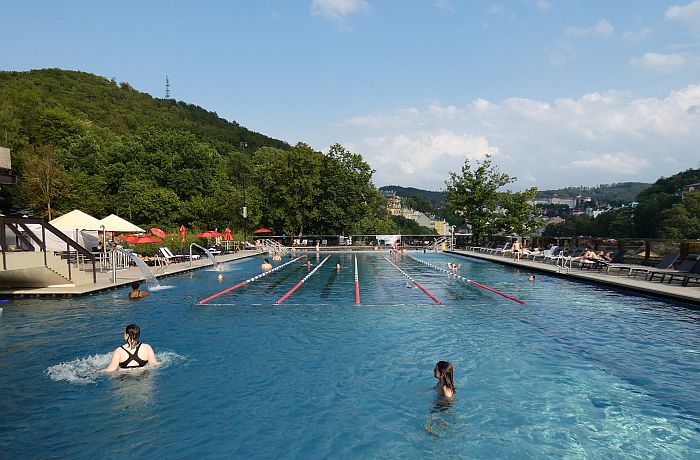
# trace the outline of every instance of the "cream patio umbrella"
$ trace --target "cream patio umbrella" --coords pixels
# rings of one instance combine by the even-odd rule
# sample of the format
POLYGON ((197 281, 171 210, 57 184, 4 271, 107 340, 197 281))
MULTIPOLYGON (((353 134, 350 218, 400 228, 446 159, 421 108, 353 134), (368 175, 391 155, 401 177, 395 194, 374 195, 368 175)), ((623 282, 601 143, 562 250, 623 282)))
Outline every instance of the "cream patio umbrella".
POLYGON ((144 230, 132 223, 114 214, 110 214, 110 215, 100 220, 100 224, 105 226, 106 231, 110 232, 125 233, 145 233, 145 230, 144 230))

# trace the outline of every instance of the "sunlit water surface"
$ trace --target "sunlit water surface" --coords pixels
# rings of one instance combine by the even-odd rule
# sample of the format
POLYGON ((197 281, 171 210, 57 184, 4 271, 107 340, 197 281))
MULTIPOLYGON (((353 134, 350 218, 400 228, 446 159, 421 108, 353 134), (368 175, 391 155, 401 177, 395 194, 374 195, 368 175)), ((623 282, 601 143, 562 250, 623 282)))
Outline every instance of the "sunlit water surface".
MULTIPOLYGON (((4 303, 0 324, 0 448, 3 458, 121 458, 135 456, 182 458, 544 458, 698 458, 700 454, 700 313, 692 307, 540 275, 531 283, 524 271, 463 258, 459 274, 526 301, 524 306, 404 257, 392 260, 443 303, 436 304, 384 258, 388 253, 357 253, 362 305, 355 305, 353 265, 355 254, 333 254, 326 264, 281 305, 274 304, 310 270, 298 262, 200 306, 197 301, 258 274, 261 257, 223 265, 224 281, 217 281, 218 271, 202 270, 159 281, 166 287, 137 302, 127 300, 127 288, 92 296, 68 299, 17 299, 4 303), (163 364, 157 368, 112 375, 94 374, 94 368, 106 366, 128 323, 139 323, 144 341, 152 345, 163 364), (436 397, 432 369, 438 359, 450 360, 456 368, 456 397, 450 405, 436 397)), ((452 256, 414 253, 416 257, 444 268, 452 256)), ((316 266, 327 254, 309 254, 316 266)))

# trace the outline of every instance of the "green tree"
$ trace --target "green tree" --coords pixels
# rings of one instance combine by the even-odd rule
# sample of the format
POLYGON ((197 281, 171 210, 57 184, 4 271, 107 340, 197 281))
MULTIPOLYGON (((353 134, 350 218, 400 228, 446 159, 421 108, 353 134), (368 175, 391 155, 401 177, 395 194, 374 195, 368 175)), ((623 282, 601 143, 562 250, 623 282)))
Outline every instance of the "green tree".
POLYGON ((523 192, 507 192, 499 194, 499 201, 504 213, 497 216, 496 227, 506 234, 529 235, 542 224, 536 217, 537 213, 535 207, 532 203, 537 193, 537 188, 531 188, 523 192))
POLYGON ((471 226, 474 239, 478 240, 483 235, 494 230, 496 208, 499 201, 498 189, 517 180, 508 175, 500 172, 497 167, 493 166, 489 155, 481 162, 477 161, 473 169, 469 159, 465 160, 461 170, 461 175, 450 171, 450 179, 446 181, 447 191, 447 205, 451 212, 463 222, 471 226))
POLYGON ((662 212, 659 231, 662 238, 685 239, 700 239, 700 192, 699 190, 684 193, 681 201, 675 204, 670 208, 662 212))
POLYGON ((62 165, 61 157, 58 151, 50 144, 46 144, 39 148, 30 148, 20 157, 21 177, 20 184, 22 192, 30 206, 37 215, 44 216, 51 220, 53 216, 53 206, 54 202, 65 196, 68 191, 66 173, 62 165))

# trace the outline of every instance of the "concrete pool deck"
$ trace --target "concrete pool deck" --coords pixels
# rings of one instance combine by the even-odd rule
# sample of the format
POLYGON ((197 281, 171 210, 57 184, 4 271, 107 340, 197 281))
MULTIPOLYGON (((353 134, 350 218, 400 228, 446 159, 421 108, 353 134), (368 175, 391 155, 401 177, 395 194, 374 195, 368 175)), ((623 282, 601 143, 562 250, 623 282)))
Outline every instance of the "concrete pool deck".
MULTIPOLYGON (((136 266, 121 270, 117 270, 117 281, 113 284, 111 270, 97 272, 97 282, 89 284, 36 288, 0 289, 0 296, 7 297, 35 297, 77 296, 88 295, 112 289, 120 288, 129 285, 134 281, 144 281, 144 276, 136 266)), ((205 256, 200 259, 193 261, 191 267, 189 262, 172 263, 163 268, 151 267, 154 275, 158 279, 213 266, 211 260, 205 256)), ((259 250, 243 250, 233 254, 216 256, 216 260, 221 263, 263 255, 259 250)))
POLYGON ((564 278, 604 285, 616 288, 629 290, 639 293, 700 305, 700 286, 683 286, 665 283, 647 281, 641 277, 635 278, 615 273, 611 274, 594 270, 586 271, 576 268, 566 269, 553 264, 528 260, 515 261, 509 257, 487 254, 465 250, 446 250, 444 254, 452 254, 490 261, 520 269, 534 272, 543 273, 564 278))

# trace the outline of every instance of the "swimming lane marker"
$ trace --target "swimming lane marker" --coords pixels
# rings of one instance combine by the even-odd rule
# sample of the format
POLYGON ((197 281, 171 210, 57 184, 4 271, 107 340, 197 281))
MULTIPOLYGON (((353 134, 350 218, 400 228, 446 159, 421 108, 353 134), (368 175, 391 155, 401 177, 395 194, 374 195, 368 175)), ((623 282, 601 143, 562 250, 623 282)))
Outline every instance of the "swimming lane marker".
POLYGON ((307 256, 303 255, 296 258, 270 270, 262 273, 246 280, 238 284, 199 301, 198 304, 202 305, 209 301, 222 295, 228 293, 245 285, 249 283, 257 280, 274 272, 278 271, 291 264, 307 256))
POLYGON ((354 266, 355 288, 355 300, 356 304, 360 304, 360 294, 359 285, 358 270, 357 257, 355 254, 354 261, 354 266))
POLYGON ((412 282, 428 296, 437 304, 441 304, 441 301, 434 296, 410 276, 400 268, 397 266, 390 260, 384 256, 382 257, 386 260, 400 272, 408 279, 412 282))
POLYGON ((411 259, 423 264, 427 266, 446 273, 457 278, 467 282, 468 283, 502 296, 510 300, 512 300, 521 304, 525 304, 525 302, 521 300, 509 295, 474 281, 466 278, 462 276, 444 269, 435 265, 416 258, 410 255, 406 255, 411 259))
POLYGON ((291 289, 279 299, 274 304, 279 305, 295 291, 308 279, 330 258, 330 253, 323 261, 310 272, 291 289))

